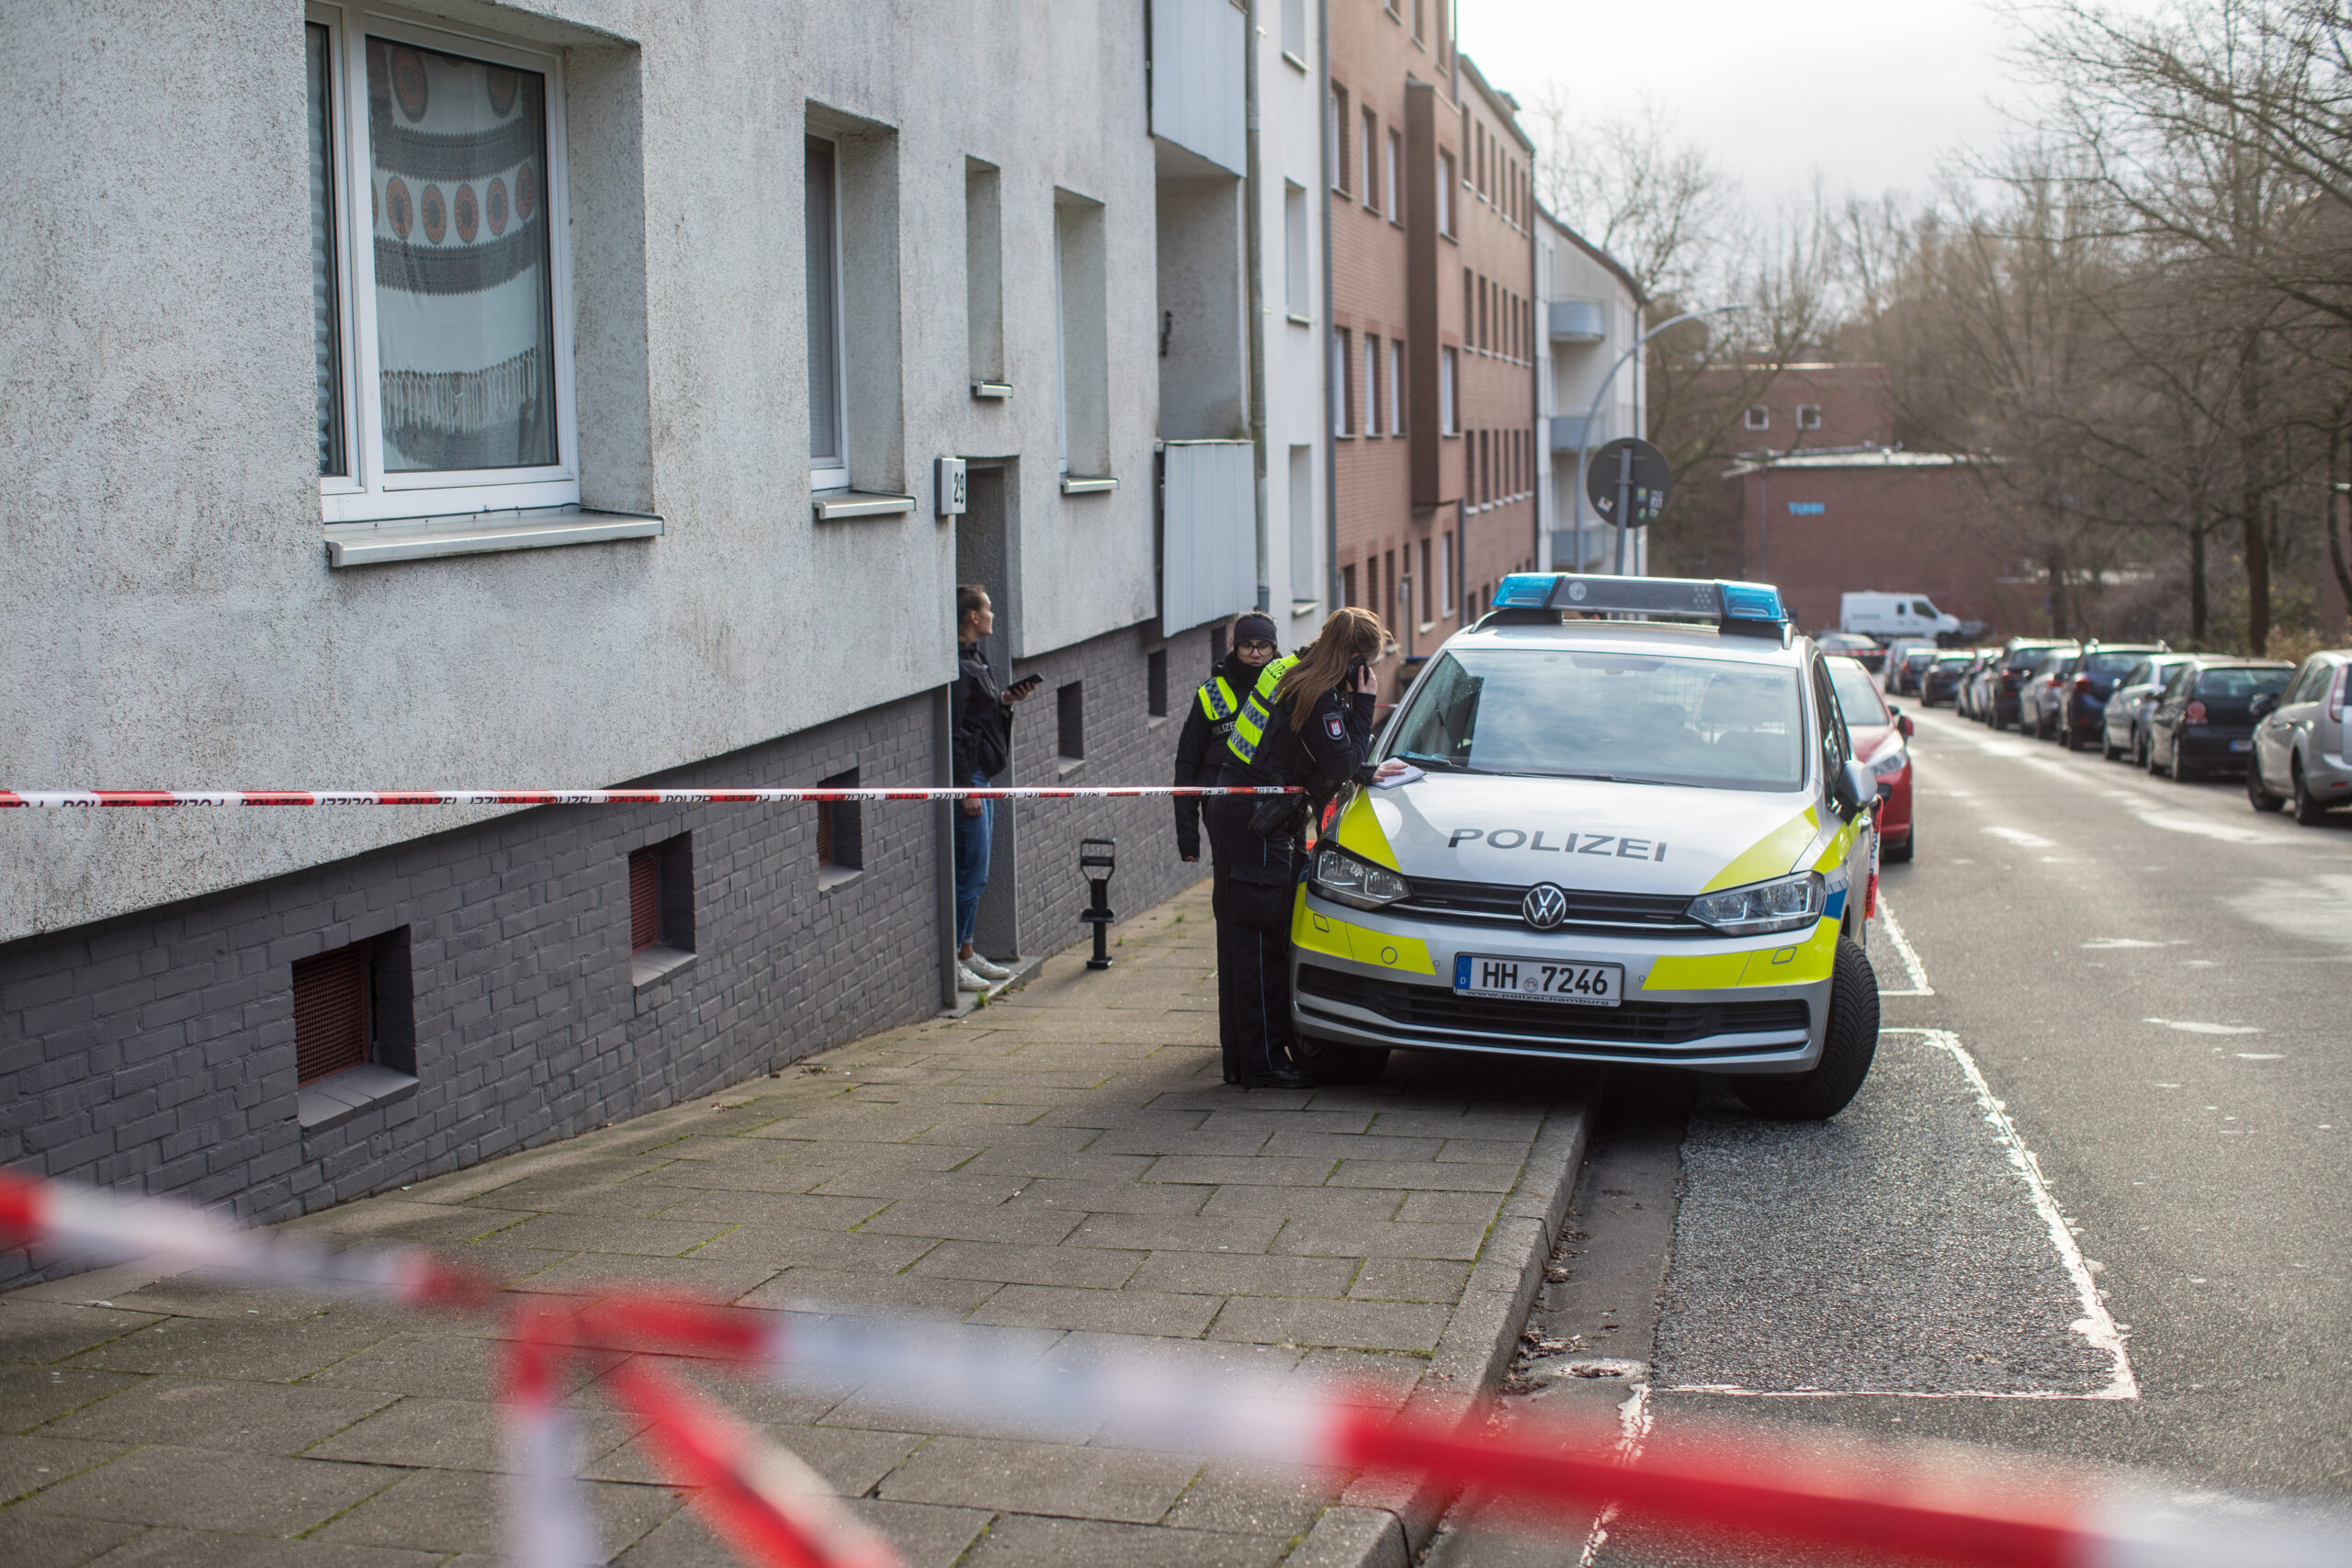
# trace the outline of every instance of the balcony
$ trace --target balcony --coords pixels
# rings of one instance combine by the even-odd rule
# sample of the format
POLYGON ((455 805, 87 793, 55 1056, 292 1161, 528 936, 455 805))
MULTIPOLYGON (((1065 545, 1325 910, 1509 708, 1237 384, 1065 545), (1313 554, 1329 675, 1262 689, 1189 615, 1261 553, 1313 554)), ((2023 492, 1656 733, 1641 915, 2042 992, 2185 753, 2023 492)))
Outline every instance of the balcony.
POLYGON ((1588 432, 1588 417, 1582 414, 1554 415, 1550 420, 1549 446, 1552 451, 1557 453, 1575 453, 1594 443, 1593 437, 1606 438, 1607 417, 1602 416, 1590 420, 1592 430, 1588 432))
POLYGON ((1154 0, 1150 9, 1150 131, 1155 137, 1183 149, 1233 175, 1244 174, 1246 158, 1244 87, 1246 13, 1230 0, 1154 0))
POLYGON ((1547 334, 1551 341, 1561 344, 1595 344, 1604 341, 1607 335, 1606 311, 1601 302, 1583 299, 1562 299, 1549 302, 1547 317, 1547 334))

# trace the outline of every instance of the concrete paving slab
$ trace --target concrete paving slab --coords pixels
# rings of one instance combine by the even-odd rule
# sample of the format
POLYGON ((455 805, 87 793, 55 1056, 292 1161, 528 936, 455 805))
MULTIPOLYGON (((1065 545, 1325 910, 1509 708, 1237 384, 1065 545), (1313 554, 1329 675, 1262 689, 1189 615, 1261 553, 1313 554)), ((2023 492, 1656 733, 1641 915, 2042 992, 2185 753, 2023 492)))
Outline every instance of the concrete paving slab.
POLYGON ((380 1409, 399 1396, 388 1393, 303 1383, 284 1389, 263 1383, 160 1376, 48 1425, 42 1436, 130 1444, 156 1442, 289 1458, 380 1409))
POLYGON ((0 1300, 0 1359, 18 1362, 51 1362, 105 1345, 159 1321, 157 1314, 12 1297, 0 1300))
POLYGON ((1202 1466, 1192 1457, 943 1436, 928 1443, 884 1482, 877 1495, 885 1498, 1145 1524, 1160 1519, 1184 1492, 1202 1466))
MULTIPOLYGON (((446 1554, 467 1552, 495 1556, 504 1551, 504 1477, 481 1471, 430 1469, 414 1471, 317 1531, 315 1539, 333 1543, 446 1554)), ((597 1543, 607 1557, 620 1552, 679 1510, 678 1499, 665 1487, 653 1484, 612 1484, 591 1475, 582 1491, 595 1523, 597 1543)))
POLYGON ((185 1529, 290 1537, 310 1530, 401 1479, 400 1471, 364 1464, 341 1464, 153 1444, 69 1478, 16 1506, 28 1512, 185 1529))
POLYGON ((145 1527, 127 1523, 32 1515, 21 1509, 0 1513, 0 1556, 14 1568, 80 1568, 115 1547, 146 1533, 145 1527))
POLYGON ((45 1423, 140 1384, 141 1375, 39 1366, 0 1364, 0 1429, 9 1434, 31 1431, 45 1423))
POLYGON ((117 1442, 85 1441, 45 1436, 0 1438, 0 1506, 46 1489, 130 1451, 129 1446, 117 1442))

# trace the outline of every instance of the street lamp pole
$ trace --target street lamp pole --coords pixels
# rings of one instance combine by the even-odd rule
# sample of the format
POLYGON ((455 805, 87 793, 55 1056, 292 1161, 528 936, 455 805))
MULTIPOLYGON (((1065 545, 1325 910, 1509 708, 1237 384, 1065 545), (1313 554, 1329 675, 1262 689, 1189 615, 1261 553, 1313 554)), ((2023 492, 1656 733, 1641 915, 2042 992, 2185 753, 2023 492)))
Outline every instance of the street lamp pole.
MULTIPOLYGON (((1710 316, 1758 309, 1756 304, 1739 303, 1679 314, 1641 334, 1612 366, 1596 391, 1584 423, 1573 498, 1575 535, 1578 542, 1577 570, 1582 570, 1582 510, 1586 501, 1587 468, 1592 448, 1592 427, 1602 401, 1619 371, 1653 338, 1671 327, 1710 316)), ((1626 521, 1622 514, 1616 523, 1615 560, 1617 575, 1625 575, 1626 521)))

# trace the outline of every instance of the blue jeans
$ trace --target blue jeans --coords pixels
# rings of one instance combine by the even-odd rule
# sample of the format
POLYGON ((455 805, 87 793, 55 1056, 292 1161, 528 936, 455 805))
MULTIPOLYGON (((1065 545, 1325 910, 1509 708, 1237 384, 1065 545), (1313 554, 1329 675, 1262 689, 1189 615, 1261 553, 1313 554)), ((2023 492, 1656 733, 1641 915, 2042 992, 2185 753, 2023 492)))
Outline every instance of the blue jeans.
MULTIPOLYGON (((982 801, 978 816, 967 815, 963 802, 956 804, 954 845, 956 866, 956 939, 959 950, 973 941, 979 899, 988 881, 992 831, 993 802, 982 801)), ((989 782, 986 774, 978 774, 965 783, 971 787, 986 787, 989 782)))

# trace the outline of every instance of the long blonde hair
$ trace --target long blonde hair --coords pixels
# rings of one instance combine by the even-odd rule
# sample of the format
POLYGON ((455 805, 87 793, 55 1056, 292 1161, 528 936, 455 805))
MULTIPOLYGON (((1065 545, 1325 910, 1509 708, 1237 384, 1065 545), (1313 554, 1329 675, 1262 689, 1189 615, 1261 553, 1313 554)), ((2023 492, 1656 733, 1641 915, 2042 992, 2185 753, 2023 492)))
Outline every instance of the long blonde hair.
POLYGON ((1317 637, 1279 682, 1274 694, 1277 705, 1288 704, 1290 726, 1295 733, 1304 730, 1317 698, 1342 684, 1351 663, 1359 659, 1368 661, 1378 660, 1389 640, 1388 632, 1376 614, 1365 608, 1345 607, 1334 612, 1325 622, 1317 637))

